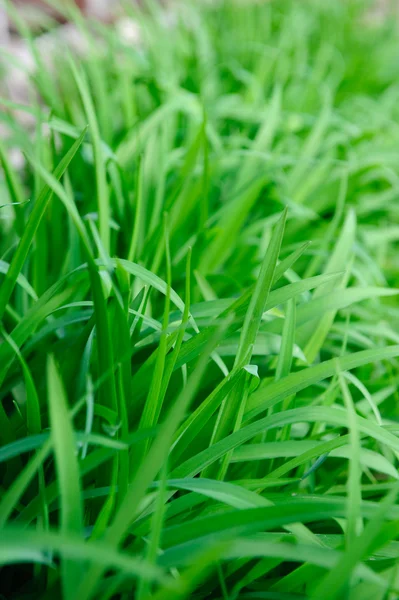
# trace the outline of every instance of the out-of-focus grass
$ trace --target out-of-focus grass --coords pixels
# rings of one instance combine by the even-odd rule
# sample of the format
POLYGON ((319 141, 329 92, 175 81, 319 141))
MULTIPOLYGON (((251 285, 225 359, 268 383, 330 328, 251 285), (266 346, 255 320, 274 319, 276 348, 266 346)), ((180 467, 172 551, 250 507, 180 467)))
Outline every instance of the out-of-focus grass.
POLYGON ((9 136, 0 142, 1 175, 0 404, 1 465, 0 534, 1 592, 7 598, 85 600, 119 598, 309 599, 392 600, 398 597, 398 423, 399 153, 399 39, 394 18, 379 25, 366 25, 364 2, 285 1, 280 2, 175 4, 166 11, 149 1, 142 10, 127 3, 123 11, 139 25, 140 44, 128 45, 114 27, 86 21, 71 7, 71 17, 89 49, 79 60, 60 44, 50 58, 39 53, 28 29, 17 23, 36 60, 29 105, 14 106, 3 97, 1 117, 9 136), (24 130, 16 109, 34 115, 34 131, 24 130), (10 157, 16 147, 25 154, 25 167, 17 172, 10 157))

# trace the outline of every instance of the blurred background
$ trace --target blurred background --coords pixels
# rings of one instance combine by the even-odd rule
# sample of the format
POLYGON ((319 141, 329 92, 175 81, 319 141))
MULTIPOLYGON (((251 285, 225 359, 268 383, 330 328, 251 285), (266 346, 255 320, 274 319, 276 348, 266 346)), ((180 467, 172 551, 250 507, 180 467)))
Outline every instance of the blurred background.
POLYGON ((9 0, 10 9, 6 10, 6 2, 0 1, 0 69, 3 73, 0 83, 0 94, 18 102, 27 102, 27 83, 34 66, 31 53, 25 40, 18 34, 15 19, 20 19, 29 26, 29 30, 34 34, 39 52, 46 58, 51 56, 51 49, 62 42, 66 42, 69 47, 78 54, 84 52, 84 44, 81 35, 78 31, 76 25, 69 23, 65 16, 65 11, 67 4, 73 2, 82 11, 84 15, 106 23, 111 22, 120 32, 122 38, 133 42, 137 41, 137 27, 129 18, 117 19, 117 1, 109 0, 9 0))
MULTIPOLYGON (((40 28, 40 21, 42 20, 44 11, 51 17, 62 23, 64 19, 60 13, 55 8, 51 8, 48 3, 45 3, 40 0, 13 0, 13 5, 22 13, 24 18, 32 25, 40 28)), ((109 19, 112 11, 113 0, 74 0, 75 4, 85 13, 105 20, 109 19)), ((13 25, 7 15, 4 7, 0 6, 0 43, 4 45, 10 42, 13 34, 13 25)), ((59 5, 62 10, 63 0, 55 0, 54 5, 59 5)))
MULTIPOLYGON (((38 12, 46 11, 48 15, 63 21, 61 14, 55 8, 51 8, 48 3, 43 2, 40 0, 13 0, 13 4, 21 11, 23 11, 24 15, 28 20, 35 21, 38 17, 38 12)), ((108 18, 111 12, 113 3, 112 0, 74 0, 75 4, 79 6, 81 10, 87 13, 100 18, 108 18)), ((0 7, 1 13, 1 29, 3 41, 12 31, 12 26, 7 18, 5 9, 0 7)), ((57 5, 62 9, 62 5, 67 3, 62 0, 57 0, 52 4, 57 5)))
MULTIPOLYGON (((28 43, 17 31, 16 20, 21 20, 28 25, 36 40, 36 46, 41 56, 50 64, 55 49, 63 42, 78 55, 85 54, 85 42, 75 24, 70 23, 65 16, 65 9, 71 1, 78 6, 85 16, 107 23, 111 23, 125 41, 136 45, 138 40, 137 25, 130 18, 118 18, 117 13, 118 2, 114 0, 49 0, 45 2, 41 0, 9 0, 9 9, 6 9, 6 2, 0 1, 0 97, 16 103, 24 105, 29 103, 31 91, 29 87, 30 77, 34 74, 35 64, 28 43)), ((26 131, 33 131, 34 119, 26 112, 17 110, 15 114, 26 131)), ((11 159, 15 167, 22 166, 22 157, 20 152, 11 150, 11 159)), ((8 131, 3 122, 0 122, 0 135, 7 139, 8 131)))

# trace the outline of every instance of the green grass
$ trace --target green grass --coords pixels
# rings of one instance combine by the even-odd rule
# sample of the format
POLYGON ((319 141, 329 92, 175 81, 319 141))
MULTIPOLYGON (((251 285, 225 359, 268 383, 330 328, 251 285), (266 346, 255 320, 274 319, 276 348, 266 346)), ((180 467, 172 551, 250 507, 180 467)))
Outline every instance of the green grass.
POLYGON ((88 52, 79 59, 59 43, 52 69, 38 52, 36 38, 6 3, 36 62, 29 83, 29 103, 15 105, 2 91, 0 120, 7 134, 0 142, 0 278, 0 490, 0 595, 8 600, 88 600, 265 599, 394 600, 399 597, 399 473, 399 302, 399 91, 398 32, 394 17, 376 25, 367 20, 368 4, 356 0, 176 3, 167 12, 148 0, 142 9, 127 1, 121 11, 139 24, 140 44, 131 46, 114 27, 84 20, 71 6, 65 9, 87 43, 88 52), (12 157, 16 147, 24 156, 24 168, 15 169, 12 157), (20 111, 34 117, 31 129, 21 124, 20 111))

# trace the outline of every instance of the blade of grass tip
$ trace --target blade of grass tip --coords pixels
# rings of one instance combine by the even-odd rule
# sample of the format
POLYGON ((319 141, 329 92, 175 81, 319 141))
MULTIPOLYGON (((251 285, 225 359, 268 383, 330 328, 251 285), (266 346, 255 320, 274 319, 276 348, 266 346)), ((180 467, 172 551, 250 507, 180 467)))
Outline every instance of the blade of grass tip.
POLYGON ((97 205, 99 224, 100 237, 105 250, 109 255, 110 249, 110 216, 108 191, 105 162, 98 123, 87 79, 83 69, 78 69, 72 57, 68 54, 68 62, 80 94, 90 129, 91 138, 93 150, 96 179, 97 205))
MULTIPOLYGON (((60 527, 62 532, 74 534, 80 536, 83 532, 83 515, 79 467, 76 452, 76 447, 73 428, 70 418, 64 388, 53 356, 49 355, 47 362, 47 374, 48 396, 51 431, 51 437, 54 449, 57 476, 60 498, 60 527)), ((75 593, 82 576, 81 564, 73 560, 68 559, 62 561, 62 584, 65 600, 72 600, 76 598, 75 593)))
MULTIPOLYGON (((368 557, 373 550, 374 543, 378 538, 383 528, 387 513, 391 508, 395 506, 399 490, 399 484, 396 484, 393 488, 381 502, 375 513, 365 527, 362 533, 346 551, 333 569, 326 575, 322 581, 316 588, 312 595, 315 600, 321 598, 328 600, 339 600, 342 596, 343 589, 350 581, 351 574, 358 563, 368 557)), ((394 537, 397 537, 397 523, 393 528, 391 523, 388 524, 394 537)))
POLYGON ((273 279, 273 285, 275 285, 284 275, 295 263, 302 255, 307 249, 311 243, 310 241, 306 241, 297 248, 292 254, 288 255, 285 259, 278 263, 276 267, 275 272, 273 279))
POLYGON ((382 418, 379 410, 377 405, 373 399, 371 395, 365 386, 356 376, 349 372, 344 373, 345 378, 353 384, 365 398, 374 414, 376 421, 378 425, 382 425, 382 418))
MULTIPOLYGON (((262 317, 273 280, 284 233, 287 214, 286 208, 276 225, 269 244, 254 291, 250 300, 243 324, 234 365, 240 364, 244 356, 247 356, 249 349, 253 347, 258 332, 262 317)), ((221 406, 211 440, 211 445, 215 443, 233 431, 237 431, 241 425, 244 407, 243 397, 246 387, 243 381, 243 388, 239 386, 233 390, 224 401, 221 406)), ((224 459, 219 474, 220 479, 225 476, 231 456, 228 454, 224 459)), ((248 359, 251 360, 251 352, 248 359)), ((210 476, 207 472, 204 476, 210 476)))
POLYGON ((134 222, 130 246, 128 253, 128 259, 131 263, 135 261, 139 244, 143 237, 142 234, 143 225, 142 221, 143 195, 143 162, 142 155, 139 154, 136 174, 135 197, 135 209, 134 222))
MULTIPOLYGON (((152 427, 157 424, 161 412, 164 395, 161 397, 161 392, 165 366, 165 362, 167 347, 167 329, 169 324, 170 304, 170 295, 172 280, 168 224, 166 215, 164 215, 164 238, 165 248, 166 270, 167 289, 163 319, 162 331, 153 374, 149 391, 143 411, 139 427, 141 429, 147 429, 152 427)), ((142 447, 142 455, 138 454, 136 460, 139 465, 143 456, 147 453, 149 441, 145 440, 142 447)))
MULTIPOLYGON (((5 309, 13 291, 17 279, 28 255, 29 249, 42 219, 53 191, 46 184, 37 198, 25 227, 23 233, 4 280, 0 289, 0 320, 3 318, 5 309)), ((86 128, 67 153, 54 171, 54 178, 60 179, 68 167, 71 161, 79 149, 86 134, 86 128)))
POLYGON ((186 261, 186 271, 185 294, 184 309, 182 317, 182 320, 170 360, 166 363, 160 396, 160 402, 163 402, 177 359, 183 342, 186 329, 189 322, 190 315, 191 293, 191 264, 192 250, 190 246, 188 250, 186 261))
POLYGON ((285 209, 276 226, 274 231, 264 260, 261 269, 245 318, 240 338, 239 346, 235 360, 235 365, 239 363, 247 353, 250 346, 254 344, 259 328, 264 309, 271 287, 283 238, 287 213, 287 209, 285 209))
MULTIPOLYGON (((173 435, 195 396, 199 385, 207 367, 209 356, 228 328, 229 321, 222 324, 210 339, 185 387, 170 410, 164 423, 161 427, 148 453, 144 458, 130 484, 127 495, 118 510, 106 535, 106 539, 110 547, 115 548, 119 546, 123 540, 138 511, 143 496, 164 463, 165 458, 168 454, 173 435)), ((104 572, 102 568, 93 564, 87 573, 78 590, 77 596, 81 600, 89 600, 93 595, 104 572)))
POLYGON ((347 496, 347 512, 346 543, 349 552, 362 529, 361 508, 362 497, 361 490, 361 485, 362 471, 360 457, 360 439, 356 413, 353 401, 346 381, 337 364, 337 373, 344 401, 348 416, 348 427, 349 431, 351 452, 352 456, 349 462, 349 472, 347 486, 348 491, 347 496))

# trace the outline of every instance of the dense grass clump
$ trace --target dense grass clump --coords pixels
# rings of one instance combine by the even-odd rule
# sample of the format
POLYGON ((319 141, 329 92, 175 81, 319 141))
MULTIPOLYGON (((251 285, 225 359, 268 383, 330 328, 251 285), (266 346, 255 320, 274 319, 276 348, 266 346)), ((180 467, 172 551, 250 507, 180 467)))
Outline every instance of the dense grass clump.
POLYGON ((27 102, 18 106, 3 95, 1 120, 7 135, 0 143, 1 174, 0 403, 0 530, 1 594, 6 599, 122 600, 241 599, 393 600, 399 597, 399 509, 397 505, 399 440, 399 303, 399 38, 394 19, 372 24, 364 2, 345 1, 180 2, 164 9, 149 1, 140 10, 128 2, 122 11, 136 23, 140 42, 128 43, 115 26, 85 21, 72 6, 68 9, 87 50, 79 57, 59 43, 49 57, 9 4, 8 8, 35 60, 27 102), (23 167, 15 168, 16 148, 24 155, 23 167))

